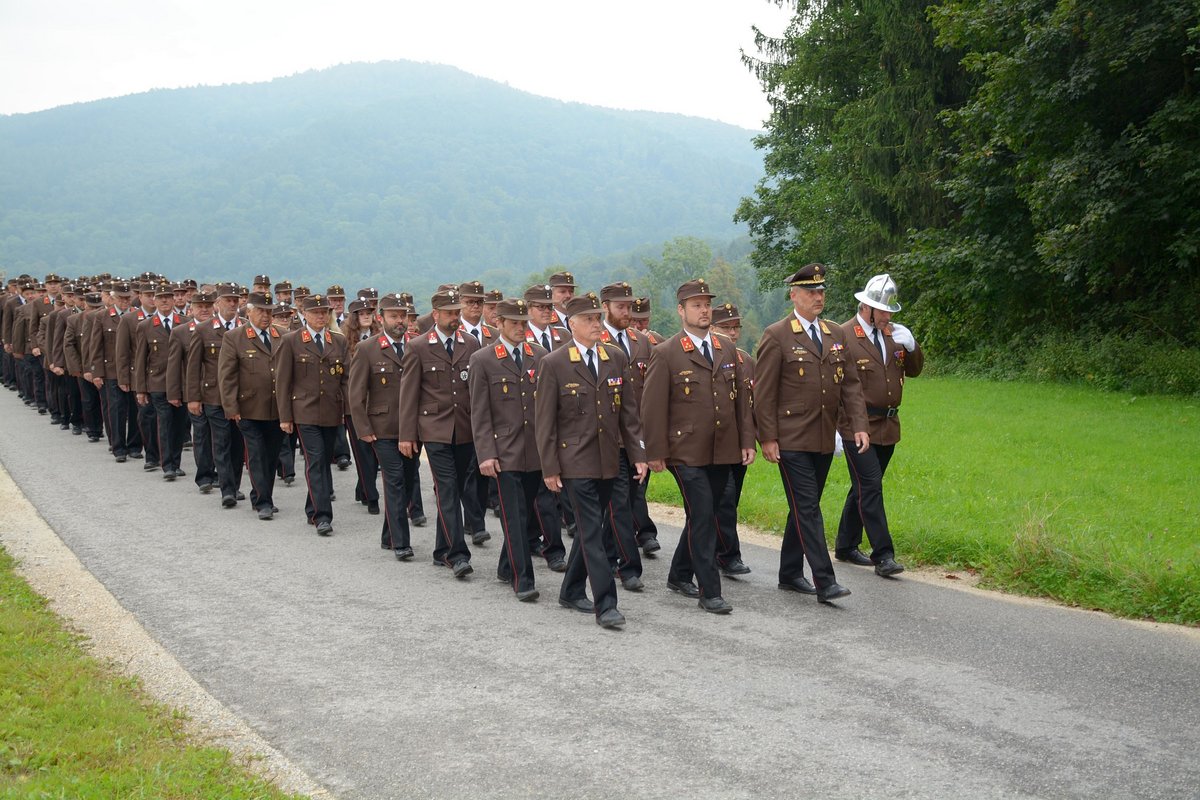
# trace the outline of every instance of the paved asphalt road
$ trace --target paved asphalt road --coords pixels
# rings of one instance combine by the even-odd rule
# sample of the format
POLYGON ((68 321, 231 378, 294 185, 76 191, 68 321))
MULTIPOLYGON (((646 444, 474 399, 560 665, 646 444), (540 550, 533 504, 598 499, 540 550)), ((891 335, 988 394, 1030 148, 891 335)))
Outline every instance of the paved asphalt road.
MULTIPOLYGON (((713 617, 665 588, 667 557, 648 562, 645 593, 620 593, 628 629, 611 633, 555 603, 559 577, 538 564, 541 601, 522 605, 493 577, 499 536, 474 552, 475 575, 462 583, 429 563, 433 528, 414 529, 418 559, 401 564, 378 547, 380 519, 353 502, 353 470, 337 474, 336 535, 321 540, 303 521, 303 483, 277 490, 278 518, 260 523, 246 502, 227 512, 186 478, 169 485, 134 461, 118 466, 99 444, 61 432, 4 393, 0 397, 0 460, 24 492, 87 567, 209 691, 340 798, 499 798, 1200 797, 1200 637, 1055 608, 1000 600, 909 580, 884 581, 865 570, 842 565, 838 578, 855 593, 837 608, 775 589, 776 552, 751 545, 745 554, 753 574, 724 588, 735 610, 730 617, 713 617)), ((678 531, 663 530, 664 552, 670 553, 678 531)))

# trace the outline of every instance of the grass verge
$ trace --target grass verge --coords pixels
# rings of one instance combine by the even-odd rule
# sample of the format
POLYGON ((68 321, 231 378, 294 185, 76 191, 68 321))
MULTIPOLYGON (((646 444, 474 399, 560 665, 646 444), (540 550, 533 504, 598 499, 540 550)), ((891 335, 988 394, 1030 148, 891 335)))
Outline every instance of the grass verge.
POLYGON ((123 677, 84 653, 78 636, 69 633, 46 604, 14 571, 12 558, 0 547, 0 798, 227 798, 238 800, 297 797, 284 794, 262 779, 253 776, 227 751, 194 745, 184 731, 182 715, 148 701, 135 678, 123 677))
MULTIPOLYGON (((1124 395, 1079 386, 995 382, 944 377, 922 377, 906 383, 902 437, 885 479, 887 512, 899 559, 905 563, 979 569, 986 585, 1124 616, 1193 625, 1200 624, 1200 434, 1200 400, 1124 395)), ((759 458, 748 472, 739 519, 764 531, 781 531, 787 514, 777 468, 759 458)), ((822 501, 828 542, 832 545, 849 483, 844 459, 836 458, 822 501)), ((679 494, 668 474, 654 477, 649 494, 651 500, 679 505, 679 494)))

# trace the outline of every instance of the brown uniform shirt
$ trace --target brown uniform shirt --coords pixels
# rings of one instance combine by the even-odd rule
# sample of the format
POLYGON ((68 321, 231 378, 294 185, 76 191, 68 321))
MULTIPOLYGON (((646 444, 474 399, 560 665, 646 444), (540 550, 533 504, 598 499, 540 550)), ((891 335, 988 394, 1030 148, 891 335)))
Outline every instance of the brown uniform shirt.
POLYGON ((189 402, 185 397, 187 352, 196 330, 200 323, 190 320, 183 324, 178 325, 172 328, 168 341, 168 355, 166 373, 166 397, 167 401, 189 402))
POLYGON ((80 347, 82 340, 81 327, 86 315, 83 311, 77 309, 65 316, 65 324, 62 336, 62 347, 64 362, 64 367, 69 375, 81 378, 83 361, 80 347))
POLYGON ((221 405, 219 378, 219 365, 223 342, 226 333, 235 330, 242 324, 240 319, 234 321, 234 326, 228 332, 215 316, 208 323, 196 323, 186 346, 183 385, 183 402, 198 402, 208 405, 221 405))
POLYGON ((358 343, 351 363, 348 386, 348 403, 355 431, 359 437, 370 436, 385 440, 399 440, 400 392, 402 377, 402 359, 401 350, 407 346, 401 341, 394 346, 386 335, 380 334, 358 343))
POLYGON ((399 441, 466 444, 472 441, 468 380, 470 355, 480 348, 474 337, 463 333, 461 328, 454 333, 453 360, 448 356, 435 328, 410 339, 402 363, 404 379, 401 383, 401 399, 399 441))
POLYGON ((185 318, 175 312, 170 315, 170 330, 164 325, 157 313, 138 323, 136 330, 133 361, 133 391, 141 393, 165 393, 167 389, 167 378, 169 354, 169 339, 173 330, 186 324, 185 318))
POLYGON ((477 458, 480 463, 498 458, 501 470, 531 472, 541 470, 535 435, 535 402, 536 374, 541 360, 549 353, 539 345, 524 341, 518 345, 522 356, 522 367, 519 371, 506 345, 497 335, 493 346, 480 349, 471 355, 469 375, 472 426, 477 458))
POLYGON ((730 339, 715 333, 711 336, 713 362, 711 366, 684 331, 653 349, 643 398, 642 415, 648 459, 689 466, 742 463, 741 449, 754 449, 755 444, 749 397, 742 389, 736 348, 730 339))
POLYGON ((59 305, 44 319, 45 337, 44 363, 47 369, 54 367, 65 368, 65 356, 63 348, 63 334, 68 316, 74 313, 74 307, 69 308, 64 305, 59 305))
MULTIPOLYGON (((87 363, 91 365, 92 376, 110 380, 118 380, 117 349, 118 329, 122 320, 134 312, 130 311, 122 314, 114 307, 97 310, 88 331, 88 354, 87 363)), ((132 380, 131 372, 118 382, 122 384, 132 380)))
POLYGON ((122 315, 117 328, 116 337, 116 368, 118 384, 128 386, 135 391, 134 380, 134 362, 136 354, 138 326, 151 315, 139 307, 132 307, 122 315))
POLYGON ((834 433, 840 411, 844 408, 853 431, 867 431, 867 419, 857 372, 847 361, 843 331, 839 325, 817 320, 823 340, 823 351, 818 355, 816 346, 793 313, 767 327, 759 344, 756 369, 754 401, 759 441, 777 441, 781 450, 832 453, 834 449, 834 433))
MULTIPOLYGON (((893 445, 900 441, 900 421, 898 415, 888 416, 886 410, 900 407, 905 378, 918 376, 923 368, 924 356, 919 346, 911 353, 892 339, 890 325, 882 333, 881 341, 888 357, 885 365, 880 352, 854 316, 842 325, 846 343, 847 363, 854 366, 861 384, 869 421, 869 436, 872 444, 893 445)), ((849 426, 849 419, 839 415, 838 429, 844 439, 852 441, 853 433, 849 426)))
POLYGON ((543 474, 548 477, 609 479, 618 476, 620 451, 623 446, 631 463, 645 462, 645 452, 636 399, 625 384, 628 368, 627 359, 619 347, 598 342, 595 348, 598 377, 594 378, 588 368, 585 355, 572 343, 544 357, 538 371, 535 404, 535 432, 543 474))
POLYGON ((283 335, 280 341, 276 363, 276 397, 280 422, 335 427, 343 424, 347 409, 346 394, 349 366, 345 337, 323 329, 324 347, 320 349, 312 334, 306 328, 283 335))
POLYGON ((275 364, 280 345, 280 333, 273 327, 268 328, 272 343, 270 351, 255 333, 253 327, 248 325, 224 332, 218 366, 218 376, 221 404, 227 417, 243 417, 253 420, 275 420, 279 419, 276 399, 275 364))

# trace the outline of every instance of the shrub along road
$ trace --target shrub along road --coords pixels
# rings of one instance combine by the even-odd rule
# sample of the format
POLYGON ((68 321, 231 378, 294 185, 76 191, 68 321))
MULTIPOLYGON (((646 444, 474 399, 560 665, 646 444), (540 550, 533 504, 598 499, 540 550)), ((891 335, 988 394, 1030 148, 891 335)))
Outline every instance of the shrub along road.
MULTIPOLYGON (((753 574, 724 588, 736 611, 725 619, 705 614, 665 588, 666 557, 647 562, 645 593, 620 593, 629 629, 610 633, 554 602, 560 577, 538 566, 542 600, 522 605, 493 577, 499 534, 474 552, 475 575, 460 583, 428 562, 433 529, 416 529, 417 560, 400 564, 378 548, 378 520, 353 503, 353 472, 337 473, 336 535, 320 540, 304 522, 302 485, 276 491, 281 515, 260 523, 246 505, 224 512, 215 496, 200 496, 189 479, 168 485, 135 462, 115 465, 103 449, 51 428, 5 393, 0 398, 0 461, 80 560, 211 693, 340 798, 441 797, 792 797, 802 794, 844 797, 1193 796, 1200 777, 1194 750, 1200 707, 1194 687, 1200 640, 1194 631, 1132 623, 1066 609, 997 599, 909 580, 885 581, 866 571, 842 567, 840 578, 855 594, 835 609, 775 588, 776 552, 749 545, 745 554, 753 574)), ((668 553, 679 531, 665 528, 662 538, 668 553)))

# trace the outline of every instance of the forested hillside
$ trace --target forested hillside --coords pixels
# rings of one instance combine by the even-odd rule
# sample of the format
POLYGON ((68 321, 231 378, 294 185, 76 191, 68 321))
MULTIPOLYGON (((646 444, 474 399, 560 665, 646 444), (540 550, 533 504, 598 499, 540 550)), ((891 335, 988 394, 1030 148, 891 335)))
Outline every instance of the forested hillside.
POLYGON ((624 252, 684 235, 729 242, 740 233, 730 218, 739 198, 761 177, 761 159, 752 146, 752 132, 720 123, 674 115, 618 111, 540 98, 445 66, 393 62, 338 67, 259 84, 157 91, 0 119, 0 266, 9 272, 40 271, 137 273, 147 269, 203 278, 263 272, 318 284, 334 279, 424 290, 444 279, 498 270, 522 276, 554 264, 624 252))

